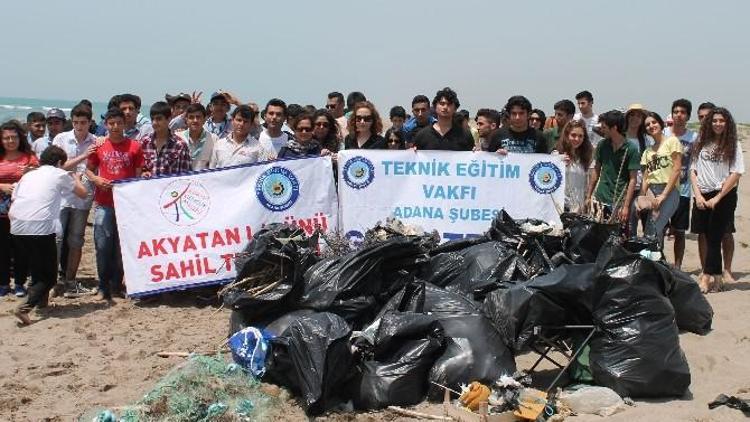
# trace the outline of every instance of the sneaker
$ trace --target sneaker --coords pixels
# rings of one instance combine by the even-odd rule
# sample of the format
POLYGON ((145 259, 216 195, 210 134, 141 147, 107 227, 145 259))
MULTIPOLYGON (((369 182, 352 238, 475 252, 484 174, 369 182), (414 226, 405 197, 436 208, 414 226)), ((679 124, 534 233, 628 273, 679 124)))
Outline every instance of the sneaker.
POLYGON ((0 286, 0 297, 3 297, 9 294, 10 293, 10 289, 9 286, 0 286))
POLYGON ((75 298, 79 297, 83 295, 87 295, 91 294, 91 289, 84 287, 81 283, 75 282, 71 282, 71 287, 68 288, 63 295, 66 298, 75 298))
POLYGON ((14 291, 15 296, 21 298, 21 297, 25 297, 27 293, 26 289, 21 285, 16 285, 14 291))

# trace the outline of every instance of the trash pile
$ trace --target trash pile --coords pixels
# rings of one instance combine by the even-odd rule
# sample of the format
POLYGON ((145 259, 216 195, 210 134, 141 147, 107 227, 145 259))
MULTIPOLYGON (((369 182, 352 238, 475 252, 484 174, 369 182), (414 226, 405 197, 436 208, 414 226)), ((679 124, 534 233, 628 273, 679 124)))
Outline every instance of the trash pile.
POLYGON ((235 360, 262 380, 289 388, 302 401, 308 414, 315 416, 346 402, 361 410, 418 404, 426 398, 443 401, 444 387, 456 391, 474 385, 469 403, 499 392, 482 390, 516 373, 515 356, 531 349, 544 327, 590 326, 594 329, 588 339, 571 330, 569 342, 586 350, 584 359, 576 359, 576 373, 588 373, 593 384, 614 390, 621 397, 681 397, 690 385, 690 370, 679 344, 679 329, 705 335, 711 328, 713 311, 691 277, 654 259, 657 246, 645 240, 622 242, 617 238, 617 226, 601 224, 576 215, 563 215, 563 231, 536 220, 514 220, 502 211, 482 237, 439 244, 434 234, 422 233, 392 221, 369 230, 361 247, 321 257, 317 252, 319 239, 287 225, 273 224, 258 232, 238 261, 238 277, 220 293, 226 306, 231 307, 230 342, 235 360))

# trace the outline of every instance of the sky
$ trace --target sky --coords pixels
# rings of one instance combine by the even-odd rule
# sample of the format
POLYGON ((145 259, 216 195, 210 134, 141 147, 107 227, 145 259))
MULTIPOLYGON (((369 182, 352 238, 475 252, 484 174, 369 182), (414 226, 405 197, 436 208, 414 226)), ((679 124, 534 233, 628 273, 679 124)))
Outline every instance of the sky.
POLYGON ((683 97, 692 100, 695 107, 708 99, 731 110, 738 121, 750 122, 750 36, 747 32, 750 1, 544 1, 528 2, 472 1, 251 1, 81 0, 62 2, 5 0, 0 28, 0 47, 6 56, 0 65, 0 96, 75 100, 83 98, 106 102, 112 95, 130 91, 141 96, 145 105, 162 99, 165 93, 204 91, 204 98, 217 89, 229 90, 243 100, 262 104, 276 96, 290 103, 324 105, 327 92, 360 90, 386 115, 393 104, 409 108, 413 95, 424 94, 432 98, 437 90, 447 85, 457 91, 462 107, 473 112, 482 107, 501 108, 509 96, 521 93, 550 115, 555 102, 585 89, 593 93, 597 113, 637 102, 664 115, 674 99, 683 97))

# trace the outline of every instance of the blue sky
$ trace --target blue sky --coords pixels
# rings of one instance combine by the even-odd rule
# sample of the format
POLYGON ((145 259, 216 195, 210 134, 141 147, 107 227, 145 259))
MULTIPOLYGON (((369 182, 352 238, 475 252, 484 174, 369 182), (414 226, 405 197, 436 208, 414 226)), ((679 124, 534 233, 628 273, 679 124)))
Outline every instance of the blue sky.
POLYGON ((750 121, 749 83, 750 41, 746 26, 750 13, 750 1, 598 1, 538 2, 440 1, 305 1, 244 2, 236 1, 114 1, 32 2, 6 1, 0 31, 0 46, 7 56, 0 67, 1 96, 65 99, 88 98, 105 101, 113 94, 133 91, 147 104, 162 98, 165 92, 200 90, 206 95, 219 88, 235 92, 243 100, 263 103, 273 96, 303 104, 323 105, 326 92, 361 90, 385 113, 394 104, 409 106, 412 96, 423 92, 430 97, 444 85, 456 89, 463 108, 500 107, 511 94, 526 94, 535 106, 551 113, 553 103, 586 88, 594 93, 596 111, 625 107, 634 101, 660 112, 667 112, 673 99, 685 97, 696 103, 709 99, 732 110, 738 120, 750 121))

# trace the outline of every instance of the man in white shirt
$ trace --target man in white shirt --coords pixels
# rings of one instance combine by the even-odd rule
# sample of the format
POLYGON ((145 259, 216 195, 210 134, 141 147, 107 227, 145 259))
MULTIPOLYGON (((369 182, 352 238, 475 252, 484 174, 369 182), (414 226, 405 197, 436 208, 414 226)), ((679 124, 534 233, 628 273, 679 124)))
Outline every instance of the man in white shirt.
POLYGON ((590 91, 585 90, 578 93, 575 98, 579 109, 579 112, 574 115, 574 120, 584 120, 586 124, 587 130, 591 144, 596 147, 603 138, 601 135, 599 125, 599 116, 593 112, 593 105, 594 99, 590 91))
POLYGON ((235 108, 232 114, 232 133, 225 138, 219 139, 214 146, 209 166, 211 169, 254 163, 268 160, 275 156, 275 152, 266 148, 255 138, 250 135, 255 115, 252 109, 246 105, 242 105, 235 108))
POLYGON ((265 127, 261 132, 258 139, 263 147, 270 151, 273 151, 271 158, 276 158, 281 148, 287 146, 290 137, 289 133, 282 131, 282 126, 286 120, 287 108, 286 104, 278 98, 274 98, 269 101, 265 108, 265 113, 264 117, 265 127))
POLYGON ((188 145, 191 159, 192 170, 196 171, 208 168, 214 147, 218 139, 214 134, 207 131, 204 127, 207 115, 205 107, 199 103, 193 103, 188 106, 185 112, 185 118, 187 126, 187 130, 180 132, 179 135, 188 145))
MULTIPOLYGON (((61 237, 57 239, 57 251, 61 269, 64 275, 64 281, 56 285, 53 294, 58 295, 64 292, 66 297, 75 297, 88 291, 76 282, 77 271, 80 263, 84 241, 86 225, 93 200, 93 186, 90 181, 84 180, 84 184, 88 192, 87 197, 79 198, 72 194, 64 195, 61 202, 60 221, 62 229, 61 237)), ((92 118, 92 110, 86 106, 79 104, 71 110, 72 131, 64 132, 55 137, 53 145, 59 147, 66 153, 67 159, 63 166, 64 170, 73 172, 81 176, 85 174, 88 156, 96 151, 96 138, 88 131, 92 118)))
POLYGON ((83 199, 87 194, 87 189, 81 184, 79 173, 69 173, 62 168, 67 158, 65 152, 60 147, 50 146, 42 154, 39 168, 24 175, 14 190, 12 196, 13 200, 9 215, 11 226, 11 234, 15 236, 16 244, 22 254, 34 261, 29 264, 32 279, 26 302, 17 307, 14 314, 25 326, 32 322, 28 315, 33 308, 41 304, 45 304, 49 291, 55 283, 57 270, 56 237, 57 222, 63 197, 72 193, 83 199))

